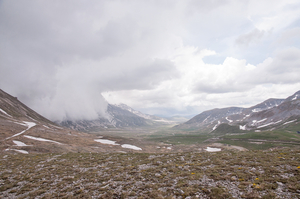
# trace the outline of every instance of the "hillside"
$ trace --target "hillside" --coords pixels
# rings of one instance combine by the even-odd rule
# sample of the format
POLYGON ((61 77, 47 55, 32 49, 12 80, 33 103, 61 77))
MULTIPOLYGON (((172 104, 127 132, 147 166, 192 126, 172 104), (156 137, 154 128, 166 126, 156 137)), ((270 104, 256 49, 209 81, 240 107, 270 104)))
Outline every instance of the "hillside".
POLYGON ((131 153, 127 154, 119 153, 77 153, 20 155, 0 155, 0 184, 0 198, 7 198, 130 198, 201 198, 205 199, 234 198, 284 198, 295 199, 300 197, 300 164, 300 150, 276 149, 275 150, 238 152, 234 151, 225 151, 212 153, 206 152, 143 154, 131 153))
MULTIPOLYGON (((246 110, 238 108, 215 109, 191 120, 205 123, 208 119, 215 120, 222 116, 228 123, 221 123, 209 134, 189 134, 171 130, 167 137, 160 137, 155 134, 149 134, 152 142, 144 140, 136 133, 135 138, 113 137, 83 133, 58 126, 32 110, 23 104, 14 97, 0 90, 0 190, 0 198, 157 198, 260 198, 299 198, 300 167, 299 144, 300 136, 296 137, 290 133, 284 135, 280 132, 239 134, 240 128, 231 121, 232 114, 238 115, 246 110), (267 146, 268 150, 248 150, 242 147, 238 147, 240 143, 246 148, 245 140, 258 143, 258 139, 262 142, 272 142, 277 144, 267 146), (238 143, 236 147, 231 144, 233 140, 238 143), (290 140, 282 141, 285 135, 290 140), (234 138, 230 137, 233 133, 237 134, 234 138)), ((270 108, 270 104, 255 106, 252 110, 259 108, 264 110, 252 112, 249 117, 276 117, 276 113, 284 116, 290 113, 297 114, 299 99, 294 97, 285 99, 281 104, 270 108)), ((140 121, 135 114, 115 106, 110 106, 109 110, 122 122, 140 121), (133 120, 125 120, 129 117, 133 120)), ((294 117, 286 126, 289 132, 294 131, 293 126, 289 125, 294 123, 300 126, 297 122, 299 118, 294 117)))
POLYGON ((108 104, 106 112, 106 117, 99 115, 97 119, 91 120, 78 120, 74 121, 72 120, 56 121, 56 123, 62 126, 75 130, 87 132, 97 132, 102 131, 108 129, 121 129, 128 128, 151 127, 161 125, 175 124, 179 122, 166 119, 156 116, 145 114, 135 110, 132 108, 124 104, 116 105, 108 104))
POLYGON ((67 120, 59 122, 57 121, 58 124, 65 127, 80 131, 100 131, 104 129, 111 128, 117 128, 134 127, 138 127, 150 125, 152 124, 150 120, 148 120, 129 111, 114 105, 109 104, 107 108, 107 117, 100 116, 96 119, 92 120, 79 120, 75 121, 67 120))
MULTIPOLYGON (((121 143, 113 145, 100 143, 98 139, 104 137, 97 134, 93 135, 68 129, 60 126, 50 121, 26 106, 16 98, 1 90, 0 91, 0 153, 21 153, 25 154, 36 153, 51 153, 74 152, 115 152, 119 151, 128 152, 134 150, 130 148, 123 148, 129 144, 135 144, 128 146, 145 145, 139 142, 118 137, 113 139, 121 143)), ((143 147, 143 151, 153 151, 151 145, 148 150, 147 147, 143 147)), ((117 113, 119 109, 115 109, 111 107, 113 113, 117 113)), ((143 122, 145 121, 138 118, 135 122, 143 122)), ((128 112, 129 115, 135 116, 128 112)), ((111 137, 105 137, 109 139, 111 137)))
POLYGON ((216 109, 205 111, 186 122, 175 127, 176 129, 191 130, 198 130, 204 132, 212 132, 218 128, 222 124, 228 124, 231 126, 237 126, 241 131, 246 130, 251 130, 255 131, 271 129, 276 129, 280 128, 285 125, 290 125, 299 123, 300 109, 300 90, 293 95, 285 99, 269 99, 265 101, 254 106, 248 108, 232 107, 228 108, 216 109))

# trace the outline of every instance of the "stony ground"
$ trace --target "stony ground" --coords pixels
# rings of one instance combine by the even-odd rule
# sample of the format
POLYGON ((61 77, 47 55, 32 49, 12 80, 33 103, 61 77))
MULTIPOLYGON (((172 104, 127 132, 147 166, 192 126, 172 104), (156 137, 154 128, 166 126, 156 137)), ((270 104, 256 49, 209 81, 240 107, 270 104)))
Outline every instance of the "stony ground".
POLYGON ((78 153, 56 154, 31 154, 27 155, 17 154, 0 154, 0 198, 300 198, 300 150, 280 149, 264 151, 225 151, 213 153, 201 152, 147 154, 125 153, 78 153))

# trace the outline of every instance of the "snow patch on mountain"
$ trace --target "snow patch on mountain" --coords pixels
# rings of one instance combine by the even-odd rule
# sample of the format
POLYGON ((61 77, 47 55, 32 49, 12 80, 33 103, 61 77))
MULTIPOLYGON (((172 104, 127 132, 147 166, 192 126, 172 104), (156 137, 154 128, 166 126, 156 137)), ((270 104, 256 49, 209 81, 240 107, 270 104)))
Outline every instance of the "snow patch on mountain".
POLYGON ((298 99, 298 98, 300 95, 296 94, 294 98, 293 97, 292 101, 298 99))
POLYGON ((13 150, 14 151, 24 154, 30 154, 28 152, 24 150, 12 149, 5 149, 5 151, 13 150))
POLYGON ((239 129, 242 130, 246 130, 246 125, 241 126, 243 125, 239 125, 239 129))
POLYGON ((14 141, 12 142, 18 146, 29 146, 31 145, 26 145, 26 144, 20 141, 17 141, 13 140, 14 141))
MULTIPOLYGON (((265 118, 263 119, 256 122, 256 123, 260 123, 267 120, 269 118, 265 118)), ((255 120, 254 119, 254 121, 255 121, 255 120)))
POLYGON ((214 131, 221 122, 219 120, 218 122, 213 128, 214 131))
POLYGON ((120 145, 121 144, 117 144, 116 141, 114 141, 106 139, 95 139, 93 140, 102 144, 116 145, 120 145))
POLYGON ((122 144, 121 146, 122 148, 126 148, 136 150, 143 150, 141 148, 133 145, 127 144, 122 144))
POLYGON ((253 109, 252 112, 260 112, 262 110, 257 108, 255 109, 253 109))
POLYGON ((219 148, 206 147, 208 148, 204 149, 208 152, 217 152, 222 150, 219 148))
POLYGON ((6 138, 6 140, 11 138, 14 137, 18 136, 24 133, 34 126, 36 125, 36 123, 23 121, 25 124, 25 126, 26 124, 28 128, 27 129, 22 131, 22 132, 16 134, 10 137, 6 138))
POLYGON ((284 125, 297 121, 297 119, 293 120, 283 123, 285 124, 282 125, 284 125))
POLYGON ((0 112, 1 112, 8 116, 12 118, 13 117, 6 112, 0 108, 0 112))
POLYGON ((29 139, 38 140, 36 141, 50 142, 58 144, 62 144, 62 143, 47 139, 34 137, 32 136, 25 135, 23 136, 29 139))
MULTIPOLYGON (((95 139, 93 140, 102 144, 117 145, 121 145, 115 142, 117 141, 114 141, 106 139, 95 139)), ((136 150, 142 150, 142 148, 129 144, 122 144, 121 146, 122 148, 126 148, 136 150)))
POLYGON ((226 120, 230 122, 230 123, 234 121, 227 118, 229 117, 226 117, 226 120))
POLYGON ((276 122, 273 122, 256 127, 258 128, 262 128, 267 126, 276 124, 281 122, 283 120, 280 120, 276 122))

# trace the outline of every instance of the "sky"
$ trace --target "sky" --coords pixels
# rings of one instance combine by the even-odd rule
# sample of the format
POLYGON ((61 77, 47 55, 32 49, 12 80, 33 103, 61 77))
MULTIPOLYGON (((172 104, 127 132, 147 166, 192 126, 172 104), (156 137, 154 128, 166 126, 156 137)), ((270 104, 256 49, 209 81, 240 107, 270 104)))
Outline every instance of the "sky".
POLYGON ((100 115, 105 116, 107 103, 116 104, 123 103, 145 113, 169 117, 177 115, 190 117, 209 109, 233 106, 250 107, 269 98, 286 98, 300 89, 300 0, 202 0, 88 0, 53 0, 49 1, 37 0, 0 0, 0 89, 16 97, 35 111, 52 120, 64 120, 95 119, 100 115))

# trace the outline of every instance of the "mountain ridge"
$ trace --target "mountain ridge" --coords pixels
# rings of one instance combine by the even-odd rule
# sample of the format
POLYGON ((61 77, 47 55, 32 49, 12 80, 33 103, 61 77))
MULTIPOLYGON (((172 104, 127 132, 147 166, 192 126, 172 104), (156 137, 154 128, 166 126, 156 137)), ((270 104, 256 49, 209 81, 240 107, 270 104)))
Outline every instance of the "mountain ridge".
POLYGON ((106 146, 99 148, 94 146, 98 146, 94 140, 94 136, 84 133, 75 131, 59 126, 31 109, 21 102, 15 97, 12 96, 0 89, 0 153, 4 152, 11 153, 21 153, 25 154, 32 153, 50 153, 73 152, 99 152, 112 151, 112 149, 106 146))
MULTIPOLYGON (((205 132, 212 132, 217 129, 220 124, 228 124, 232 126, 238 126, 242 130, 256 130, 277 128, 278 127, 286 122, 293 123, 288 119, 292 117, 295 118, 300 116, 300 91, 298 91, 285 99, 279 99, 271 98, 264 101, 256 105, 252 106, 248 108, 234 107, 229 107, 225 108, 208 110, 201 113, 197 115, 188 121, 184 123, 178 125, 173 128, 177 129, 194 130, 199 130, 205 132)), ((292 121, 297 122, 298 120, 292 121)))
POLYGON ((97 119, 91 120, 79 120, 71 121, 73 120, 56 121, 54 122, 60 125, 74 130, 86 132, 94 132, 103 130, 108 129, 112 129, 119 128, 117 129, 127 128, 131 128, 148 127, 159 124, 159 125, 174 124, 179 122, 170 120, 160 117, 143 113, 134 109, 129 106, 125 104, 117 104, 119 105, 108 104, 106 112, 106 117, 99 115, 97 119))
POLYGON ((106 114, 107 112, 107 117, 104 117, 100 115, 96 119, 92 120, 78 120, 74 121, 70 120, 60 121, 56 121, 56 123, 65 127, 70 128, 74 130, 82 131, 86 132, 91 131, 98 131, 110 128, 117 128, 136 127, 147 126, 151 124, 151 122, 150 121, 131 112, 118 106, 110 104, 108 104, 106 114))

